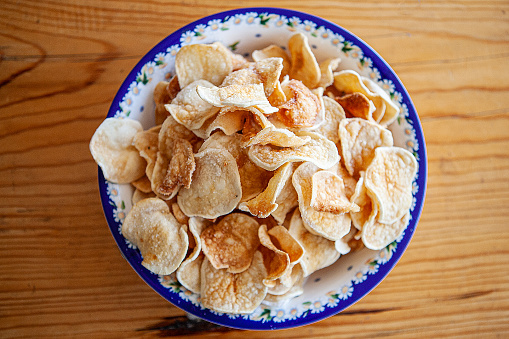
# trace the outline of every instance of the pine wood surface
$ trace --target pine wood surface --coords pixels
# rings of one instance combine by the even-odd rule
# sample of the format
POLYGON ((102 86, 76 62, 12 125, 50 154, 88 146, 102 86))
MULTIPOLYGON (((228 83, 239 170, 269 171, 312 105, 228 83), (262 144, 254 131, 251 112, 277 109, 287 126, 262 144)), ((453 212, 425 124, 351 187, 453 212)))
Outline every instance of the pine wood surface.
MULTIPOLYGON (((184 329, 189 322, 184 312, 164 300, 142 281, 121 256, 106 225, 99 199, 96 166, 88 150, 89 139, 104 117, 115 94, 126 75, 147 51, 171 32, 199 18, 222 10, 263 5, 255 1, 187 0, 89 1, 37 0, 27 1, 1 0, 0 5, 0 338, 42 337, 131 337, 198 336, 233 338, 243 335, 263 339, 268 333, 239 331, 203 324, 184 329)), ((413 240, 397 266, 373 292, 341 314, 302 328, 271 332, 270 337, 370 338, 375 337, 509 337, 509 1, 327 1, 273 1, 269 5, 308 12, 339 24, 369 43, 392 66, 409 91, 419 113, 426 138, 429 169, 427 193, 423 213, 413 240)))

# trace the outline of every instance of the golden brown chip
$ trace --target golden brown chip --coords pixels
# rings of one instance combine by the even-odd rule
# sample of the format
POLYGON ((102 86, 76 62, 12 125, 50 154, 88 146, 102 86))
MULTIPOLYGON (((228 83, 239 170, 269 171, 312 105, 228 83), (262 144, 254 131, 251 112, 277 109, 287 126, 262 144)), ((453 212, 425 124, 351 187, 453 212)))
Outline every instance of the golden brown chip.
POLYGON ((288 253, 279 249, 273 242, 267 230, 267 225, 261 225, 258 230, 258 234, 261 245, 260 250, 263 256, 265 265, 267 272, 267 277, 263 281, 266 286, 271 287, 275 285, 275 280, 281 277, 290 267, 290 259, 288 253))
POLYGON ((140 189, 135 189, 135 190, 131 199, 132 205, 134 205, 140 201, 144 199, 155 197, 156 197, 155 192, 154 194, 151 190, 149 193, 145 193, 139 190, 140 189))
POLYGON ((291 54, 291 61, 290 78, 299 80, 303 82, 305 86, 311 89, 317 87, 320 80, 321 73, 320 68, 312 51, 308 43, 307 37, 301 33, 297 33, 290 38, 288 42, 290 54, 291 54))
POLYGON ((154 90, 154 100, 156 105, 155 112, 155 119, 156 125, 161 125, 167 117, 169 113, 164 106, 165 104, 169 104, 176 96, 180 90, 180 88, 177 77, 173 76, 169 82, 165 81, 162 81, 157 84, 154 90))
POLYGON ((236 161, 230 153, 225 150, 219 149, 205 149, 195 155, 196 168, 194 172, 190 188, 181 188, 178 194, 177 201, 182 211, 188 216, 199 216, 205 218, 212 219, 231 212, 238 204, 242 196, 240 177, 236 161))
POLYGON ((221 44, 216 43, 208 45, 202 44, 187 45, 182 47, 178 52, 175 59, 175 69, 181 89, 185 87, 197 80, 205 80, 215 85, 221 84, 225 77, 232 72, 233 68, 232 57, 228 50, 221 44))
POLYGON ((328 86, 332 85, 334 81, 334 77, 333 72, 335 71, 339 64, 341 60, 340 58, 329 58, 319 64, 319 66, 321 74, 319 84, 318 82, 317 87, 327 88, 328 86))
POLYGON ((174 216, 179 223, 182 224, 188 225, 189 220, 190 218, 184 214, 176 202, 173 202, 171 205, 171 209, 174 216))
POLYGON ((254 135, 250 136, 247 140, 243 141, 242 147, 248 147, 256 144, 265 145, 270 144, 275 146, 284 147, 298 147, 303 145, 309 141, 311 137, 304 137, 302 138, 297 136, 292 132, 286 129, 282 128, 277 128, 274 126, 268 126, 260 131, 254 135))
POLYGON ((340 177, 333 173, 328 171, 319 171, 312 175, 312 190, 310 204, 311 207, 318 211, 329 212, 335 214, 339 214, 353 212, 357 212, 361 209, 356 204, 350 202, 345 193, 345 188, 343 180, 340 177))
POLYGON ((298 265, 293 266, 292 270, 284 275, 282 278, 276 280, 275 286, 268 289, 266 299, 261 303, 271 306, 281 306, 285 303, 291 299, 296 297, 302 294, 304 290, 304 286, 305 280, 304 274, 300 264, 296 264, 298 265))
MULTIPOLYGON (((275 211, 274 210, 271 214, 274 218, 279 224, 283 224, 286 218, 286 215, 294 208, 298 206, 298 200, 297 193, 294 188, 292 183, 292 179, 291 174, 287 179, 281 191, 277 197, 275 203, 278 205, 275 211)), ((297 166, 297 163, 291 163, 292 167, 291 171, 293 176, 294 171, 297 166)))
POLYGON ((279 109, 276 114, 279 120, 286 126, 292 128, 302 128, 313 127, 322 108, 319 98, 300 81, 296 80, 291 80, 281 84, 283 90, 285 94, 287 101, 278 107, 279 109))
POLYGON ((382 146, 393 146, 392 132, 373 122, 358 118, 343 119, 339 126, 339 134, 341 141, 341 146, 344 164, 349 173, 353 176, 358 175, 359 171, 365 170, 372 160, 374 155, 375 149, 382 146))
POLYGON ((339 124, 345 117, 345 113, 343 109, 337 102, 330 98, 326 96, 323 97, 324 111, 324 117, 323 122, 318 128, 313 130, 314 132, 319 133, 327 138, 336 144, 339 142, 339 124))
POLYGON ((135 136, 133 140, 133 144, 135 148, 139 151, 140 155, 146 160, 147 164, 145 172, 147 177, 151 180, 155 163, 157 159, 158 145, 159 141, 159 133, 162 126, 156 126, 144 131, 138 132, 135 136))
POLYGON ((326 169, 332 166, 338 162, 340 158, 335 144, 323 136, 319 134, 311 132, 302 131, 294 133, 301 138, 308 136, 311 139, 305 144, 298 147, 279 147, 271 145, 254 145, 249 147, 249 157, 254 163, 260 167, 270 171, 274 170, 288 162, 310 161, 321 168, 326 169))
POLYGON ((298 195, 299 209, 306 228, 312 233, 334 241, 340 239, 350 231, 351 225, 351 220, 348 214, 335 214, 316 210, 310 205, 312 196, 312 178, 315 173, 319 171, 319 168, 310 162, 305 162, 296 169, 292 177, 293 184, 298 195))
POLYGON ((290 263, 292 266, 300 262, 304 254, 304 250, 300 244, 288 231, 284 226, 277 225, 273 227, 268 230, 272 243, 279 249, 283 251, 289 255, 290 263))
POLYGON ((377 94, 383 100, 386 107, 384 113, 382 117, 376 120, 376 121, 382 125, 387 126, 396 120, 400 112, 399 106, 396 106, 387 93, 379 86, 369 78, 363 78, 363 82, 365 86, 371 90, 372 92, 377 94))
POLYGON ((186 228, 180 225, 171 213, 167 204, 163 201, 157 198, 150 198, 139 201, 130 211, 126 217, 122 226, 122 233, 126 239, 138 247, 143 257, 142 265, 155 274, 167 275, 175 271, 184 259, 186 255, 188 247, 188 238, 186 228))
POLYGON ((371 198, 368 194, 367 190, 364 184, 365 171, 360 172, 360 177, 357 183, 354 194, 351 196, 350 200, 354 203, 360 207, 360 211, 350 213, 351 219, 353 224, 357 230, 362 230, 365 225, 373 224, 375 220, 376 215, 378 211, 376 204, 374 204, 371 198))
POLYGON ((227 215, 217 223, 205 229, 201 234, 202 248, 204 253, 212 265, 217 269, 225 268, 229 273, 239 273, 244 271, 250 266, 253 256, 260 242, 258 236, 259 223, 254 218, 242 213, 232 213, 227 215))
POLYGON ((258 251, 254 254, 251 266, 246 271, 236 274, 230 273, 225 269, 218 270, 214 268, 207 258, 204 260, 201 270, 201 302, 204 307, 220 312, 241 314, 248 313, 252 313, 261 303, 265 297, 267 292, 267 287, 262 283, 267 273, 263 261, 262 254, 258 251))
POLYGON ((342 107, 349 116, 350 117, 354 117, 361 118, 367 120, 374 121, 372 115, 375 108, 373 103, 363 94, 359 92, 348 94, 342 96, 335 99, 342 107))
POLYGON ((292 170, 291 163, 286 163, 275 171, 274 175, 270 180, 266 189, 256 197, 246 202, 240 203, 238 208, 243 211, 247 211, 256 216, 262 218, 268 217, 278 206, 275 201, 288 179, 292 174, 292 170))
POLYGON ((415 177, 417 170, 417 162, 414 156, 408 151, 399 147, 380 147, 375 150, 375 155, 372 162, 366 170, 365 179, 364 183, 369 193, 372 193, 378 207, 378 222, 386 224, 392 224, 403 218, 410 208, 412 203, 412 183, 415 177))
POLYGON ((403 232, 407 226, 410 218, 410 213, 408 212, 400 219, 390 224, 385 224, 378 221, 367 225, 362 229, 362 241, 367 248, 374 250, 379 250, 384 248, 390 244, 398 238, 403 232))
POLYGON ((250 114, 249 111, 241 109, 236 109, 233 107, 225 107, 221 108, 218 114, 208 119, 200 128, 193 131, 196 135, 203 139, 208 139, 215 130, 220 130, 227 135, 231 135, 237 132, 242 130, 245 121, 248 114, 250 114))
POLYGON ((259 61, 270 58, 274 58, 274 57, 282 59, 283 68, 281 72, 280 79, 282 81, 283 77, 289 74, 291 67, 291 62, 290 58, 284 50, 280 47, 276 45, 271 45, 261 50, 256 50, 252 52, 252 56, 254 61, 259 61))
POLYGON ((194 159, 193 150, 191 143, 184 139, 175 139, 173 147, 172 156, 165 176, 162 182, 157 187, 156 193, 159 193, 167 195, 174 196, 181 187, 189 188, 191 183, 193 173, 196 167, 194 159))
POLYGON ((89 147, 92 155, 97 164, 101 167, 104 177, 109 181, 120 184, 129 183, 143 176, 145 172, 146 162, 140 155, 138 151, 133 145, 133 141, 137 133, 143 130, 142 126, 138 121, 130 119, 114 118, 106 118, 97 129, 92 137, 89 147))
POLYGON ((130 183, 134 186, 134 187, 144 193, 148 193, 152 192, 151 186, 151 182, 150 181, 146 175, 145 175, 140 178, 130 183))
POLYGON ((302 259, 299 263, 303 271, 305 277, 320 269, 328 266, 334 263, 339 258, 340 254, 336 251, 335 242, 313 234, 309 232, 305 227, 298 208, 293 213, 290 223, 289 232, 300 244, 304 250, 304 255, 302 259))

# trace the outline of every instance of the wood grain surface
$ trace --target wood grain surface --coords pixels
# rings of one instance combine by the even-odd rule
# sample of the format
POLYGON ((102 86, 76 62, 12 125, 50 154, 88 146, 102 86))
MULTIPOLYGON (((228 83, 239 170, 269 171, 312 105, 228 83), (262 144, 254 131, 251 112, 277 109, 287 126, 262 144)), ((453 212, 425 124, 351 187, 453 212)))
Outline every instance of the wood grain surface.
MULTIPOLYGON (((171 32, 203 16, 228 9, 262 5, 255 1, 190 0, 87 1, 69 0, 0 1, 0 338, 45 337, 144 337, 201 336, 235 338, 241 335, 263 339, 267 333, 238 331, 188 319, 184 312, 162 299, 141 280, 121 256, 108 229, 99 200, 97 168, 88 150, 89 139, 104 117, 115 94, 126 75, 147 51, 171 32)), ((270 337, 322 337, 337 338, 362 337, 509 337, 509 1, 295 1, 272 1, 269 5, 308 12, 339 24, 362 38, 386 59, 405 84, 419 112, 426 139, 429 161, 428 189, 422 217, 410 246, 394 270, 373 292, 341 314, 302 328, 272 332, 270 337)))

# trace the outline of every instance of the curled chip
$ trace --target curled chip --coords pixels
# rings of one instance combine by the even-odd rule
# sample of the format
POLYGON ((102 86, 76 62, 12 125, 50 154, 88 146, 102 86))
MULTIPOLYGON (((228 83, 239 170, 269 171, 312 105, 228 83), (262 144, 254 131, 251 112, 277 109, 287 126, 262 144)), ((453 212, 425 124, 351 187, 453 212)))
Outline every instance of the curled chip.
POLYGON ((254 198, 246 202, 242 202, 239 206, 239 210, 247 211, 260 218, 265 218, 275 211, 278 205, 275 203, 276 199, 280 193, 289 177, 292 175, 292 170, 291 163, 287 163, 275 170, 274 176, 269 180, 267 188, 261 193, 254 198))
POLYGON ((304 254, 304 250, 300 244, 288 231, 284 226, 277 225, 269 229, 268 233, 274 245, 279 249, 283 251, 289 255, 290 263, 292 266, 300 262, 304 254))
POLYGON ((138 121, 130 119, 110 118, 106 118, 101 124, 94 133, 90 142, 90 150, 93 157, 96 162, 101 168, 105 178, 109 181, 122 184, 131 182, 142 177, 145 173, 146 163, 137 150, 132 144, 137 133, 143 130, 142 126, 138 121))
POLYGON ((155 121, 156 125, 161 125, 170 113, 165 109, 165 105, 170 103, 176 96, 180 90, 180 88, 177 77, 173 76, 169 82, 165 81, 162 81, 157 84, 154 90, 154 100, 156 105, 155 112, 155 121))
POLYGON ((226 47, 219 43, 209 44, 211 45, 202 44, 186 45, 181 48, 177 54, 175 60, 175 69, 181 89, 185 87, 197 80, 205 80, 215 85, 219 85, 227 75, 231 73, 233 69, 232 56, 226 47))
MULTIPOLYGON (((258 230, 258 234, 261 245, 260 250, 263 256, 265 265, 267 272, 267 277, 262 281, 266 286, 271 287, 275 285, 275 280, 281 277, 290 267, 290 259, 288 254, 277 247, 273 242, 267 230, 267 225, 261 225, 258 230)), ((283 226, 275 226, 279 228, 283 226)))
POLYGON ((252 145, 258 144, 263 145, 270 144, 275 146, 284 147, 298 147, 303 145, 311 139, 307 137, 302 138, 297 136, 292 132, 286 129, 282 128, 277 128, 274 126, 268 126, 257 133, 251 137, 246 141, 242 143, 242 147, 248 147, 252 145))
POLYGON ((138 179, 130 183, 134 186, 132 187, 134 187, 144 193, 148 193, 152 192, 151 186, 151 182, 150 181, 146 175, 145 175, 138 179))
MULTIPOLYGON (((276 210, 271 213, 272 217, 280 224, 283 224, 286 218, 286 215, 294 208, 298 205, 297 193, 294 188, 292 182, 292 176, 290 175, 286 180, 283 187, 280 192, 275 201, 275 203, 277 206, 276 210)), ((291 163, 292 168, 291 169, 292 175, 298 163, 291 163)))
POLYGON ((311 207, 318 211, 329 212, 335 214, 339 214, 353 212, 357 212, 361 209, 355 203, 351 203, 345 193, 345 188, 343 180, 340 177, 333 173, 328 171, 319 171, 312 175, 312 190, 310 204, 311 207))
POLYGON ((350 231, 351 225, 351 220, 348 214, 335 214, 327 212, 319 211, 311 207, 312 189, 312 178, 315 173, 319 171, 318 167, 309 162, 305 162, 296 169, 292 177, 293 184, 298 195, 299 209, 306 228, 312 233, 333 241, 340 239, 350 231))
POLYGON ((353 176, 366 169, 371 162, 374 156, 375 148, 383 146, 393 146, 393 138, 390 131, 373 122, 358 118, 343 119, 339 126, 339 134, 341 141, 341 146, 344 164, 349 173, 353 176))
POLYGON ((351 212, 350 214, 352 222, 356 229, 361 230, 367 225, 373 224, 378 210, 376 204, 373 204, 372 200, 368 193, 364 183, 365 171, 360 172, 360 177, 355 188, 354 194, 350 198, 351 202, 354 203, 360 207, 360 211, 356 212, 351 212))
POLYGON ((410 214, 408 211, 402 218, 390 224, 386 224, 376 221, 372 223, 365 226, 362 230, 362 241, 367 248, 374 250, 380 250, 384 248, 394 241, 400 236, 407 226, 410 219, 410 214))
POLYGON ((193 173, 195 169, 195 164, 192 146, 189 141, 182 139, 175 140, 171 159, 168 166, 166 174, 163 180, 157 187, 157 193, 168 195, 173 198, 181 187, 189 188, 191 183, 193 173))
POLYGON ((134 205, 140 201, 144 199, 155 197, 157 196, 153 192, 145 193, 136 188, 131 199, 132 205, 134 205))
POLYGON ((297 33, 290 38, 288 42, 292 65, 289 74, 292 79, 296 79, 302 81, 306 87, 311 89, 316 88, 320 80, 321 73, 320 68, 312 51, 308 43, 307 37, 301 33, 297 33))
POLYGON ((201 234, 202 247, 204 253, 212 265, 217 269, 225 268, 229 273, 239 273, 244 271, 250 266, 253 255, 259 244, 258 232, 259 224, 254 218, 242 213, 231 213, 223 218, 217 223, 205 229, 201 234))
POLYGON ((304 250, 304 255, 301 261, 299 262, 305 277, 320 269, 328 266, 334 263, 339 258, 340 254, 336 251, 335 242, 313 234, 309 232, 305 227, 298 208, 293 213, 290 223, 289 232, 300 244, 304 250))
POLYGON ((219 110, 218 108, 203 100, 197 93, 197 88, 209 88, 214 86, 210 82, 203 80, 197 80, 182 89, 172 101, 171 104, 164 105, 166 108, 177 122, 191 130, 200 128, 204 124, 206 120, 215 115, 219 110))
POLYGON ((187 289, 195 293, 200 293, 201 285, 200 272, 201 274, 201 266, 205 257, 201 251, 202 247, 200 236, 204 229, 210 226, 211 222, 205 219, 197 217, 193 217, 189 219, 189 230, 195 242, 195 246, 191 253, 182 263, 176 272, 176 276, 179 282, 187 289))
POLYGON ((257 84, 251 84, 241 85, 235 84, 224 87, 212 87, 198 86, 196 90, 199 97, 208 103, 216 107, 222 107, 231 106, 243 108, 254 107, 258 109, 264 114, 268 114, 276 112, 277 108, 271 106, 265 95, 263 84, 259 83, 257 84))
POLYGON ((250 146, 248 154, 250 159, 257 165, 267 170, 271 171, 276 169, 282 165, 288 162, 308 161, 313 163, 320 168, 326 169, 337 163, 340 159, 336 145, 331 141, 319 134, 311 132, 302 131, 294 133, 301 138, 310 137, 310 140, 304 145, 297 147, 285 147, 283 148, 271 145, 256 145, 250 146))
POLYGON ((238 204, 242 196, 240 177, 236 162, 230 153, 225 150, 217 149, 205 149, 195 155, 196 168, 194 172, 191 184, 189 188, 181 188, 178 194, 177 201, 182 211, 188 216, 199 216, 205 218, 212 219, 231 212, 238 204))
POLYGON ((145 159, 147 163, 146 170, 145 170, 147 178, 151 180, 154 167, 157 159, 158 145, 158 138, 161 126, 156 126, 144 131, 138 132, 133 139, 133 143, 134 147, 138 150, 140 155, 145 159))
POLYGON ((339 143, 339 124, 342 120, 346 118, 345 113, 343 109, 337 102, 330 98, 326 96, 322 97, 324 109, 324 116, 323 123, 315 129, 313 131, 320 134, 324 136, 335 144, 339 143))
POLYGON ((412 202, 412 183, 415 177, 417 170, 417 162, 414 156, 408 151, 402 148, 396 147, 380 147, 375 150, 375 155, 372 162, 366 170, 365 179, 365 186, 375 199, 379 209, 377 218, 380 223, 389 224, 395 223, 399 220, 407 213, 411 206, 412 202))
POLYGON ((267 292, 267 287, 262 283, 267 274, 263 261, 262 255, 258 250, 254 255, 251 265, 246 271, 236 274, 227 272, 227 269, 215 269, 208 259, 205 259, 201 268, 201 302, 203 306, 218 312, 242 314, 247 313, 252 313, 261 303, 265 297, 267 292))
POLYGON ((322 109, 322 106, 318 97, 300 81, 296 80, 291 80, 281 84, 282 89, 285 94, 287 101, 278 107, 277 117, 284 125, 290 128, 306 128, 314 126, 318 116, 322 109))
POLYGON ((319 87, 326 88, 334 83, 334 75, 333 73, 337 68, 341 60, 340 58, 329 58, 319 64, 320 71, 321 73, 320 80, 317 86, 319 87))
POLYGON ((193 131, 199 138, 206 139, 210 137, 215 130, 220 130, 227 135, 231 135, 237 132, 242 130, 245 121, 249 111, 240 109, 237 109, 233 107, 224 107, 226 108, 221 108, 220 112, 216 115, 206 120, 202 126, 198 129, 194 129, 193 131))
POLYGON ((270 58, 281 58, 283 67, 281 72, 280 79, 281 80, 287 75, 289 74, 291 67, 291 61, 289 57, 285 51, 280 47, 276 45, 271 45, 261 50, 256 50, 252 52, 252 57, 254 61, 259 61, 270 58))
POLYGON ((122 233, 126 239, 138 247, 143 257, 142 265, 155 274, 167 275, 175 271, 184 259, 186 255, 188 247, 188 238, 186 228, 181 226, 173 216, 170 211, 168 205, 163 201, 157 198, 148 198, 140 201, 131 209, 123 223, 122 228, 122 233))
POLYGON ((376 108, 372 102, 364 94, 357 92, 349 94, 342 96, 335 99, 351 117, 355 117, 360 118, 371 121, 374 121, 372 115, 376 108))
POLYGON ((277 280, 275 286, 268 289, 266 298, 262 303, 270 306, 271 305, 275 306, 283 304, 292 298, 293 298, 302 294, 305 281, 306 281, 303 271, 299 263, 298 265, 293 266, 290 272, 288 272, 281 278, 277 280))

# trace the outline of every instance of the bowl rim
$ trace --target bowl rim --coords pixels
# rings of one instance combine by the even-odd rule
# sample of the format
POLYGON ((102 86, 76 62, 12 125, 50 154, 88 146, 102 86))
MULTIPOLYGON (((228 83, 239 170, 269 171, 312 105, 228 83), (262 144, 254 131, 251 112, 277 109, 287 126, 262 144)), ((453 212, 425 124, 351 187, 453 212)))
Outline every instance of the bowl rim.
POLYGON ((308 325, 340 313, 363 298, 382 282, 394 267, 406 250, 414 233, 422 213, 427 185, 428 170, 426 145, 420 120, 414 105, 405 87, 395 72, 383 58, 370 46, 358 37, 339 25, 314 15, 294 10, 274 7, 248 7, 229 10, 206 16, 192 22, 175 31, 163 39, 147 52, 136 64, 131 70, 116 93, 108 112, 107 117, 113 117, 130 85, 135 80, 137 73, 144 65, 153 60, 156 54, 177 42, 180 47, 180 35, 200 24, 207 24, 210 20, 220 19, 250 12, 284 15, 288 17, 296 16, 303 21, 309 20, 342 35, 344 39, 361 48, 364 54, 369 56, 380 73, 382 79, 390 79, 406 104, 408 109, 408 115, 416 132, 415 136, 419 145, 417 152, 419 157, 418 161, 419 165, 417 181, 419 189, 415 195, 416 205, 412 212, 412 219, 405 230, 405 234, 389 262, 383 264, 373 278, 357 286, 350 297, 340 307, 328 308, 318 313, 309 313, 305 316, 277 323, 271 321, 267 322, 254 321, 240 317, 233 319, 224 314, 208 312, 181 298, 169 298, 166 288, 154 280, 154 274, 145 269, 139 269, 140 265, 135 265, 134 257, 124 250, 125 244, 117 232, 117 225, 112 214, 105 211, 112 211, 104 177, 100 167, 98 167, 98 176, 100 195, 104 213, 111 233, 115 240, 123 257, 140 277, 155 291, 163 298, 184 311, 210 322, 229 327, 248 330, 262 330, 285 329, 308 325))

